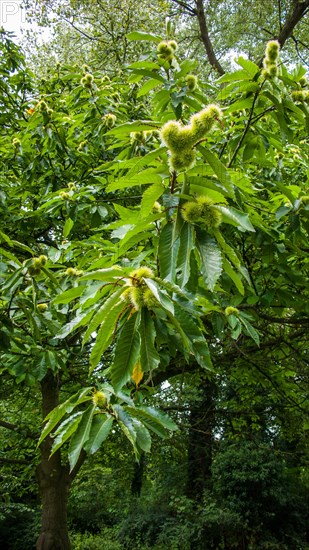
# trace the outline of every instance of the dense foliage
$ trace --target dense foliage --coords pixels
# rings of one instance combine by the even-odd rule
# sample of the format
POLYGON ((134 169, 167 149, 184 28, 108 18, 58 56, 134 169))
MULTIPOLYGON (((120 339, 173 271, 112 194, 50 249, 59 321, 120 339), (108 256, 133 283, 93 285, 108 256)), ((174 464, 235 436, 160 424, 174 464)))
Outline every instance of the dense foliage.
POLYGON ((267 45, 263 68, 241 56, 237 61, 239 68, 210 84, 195 76, 196 62, 179 56, 170 24, 164 36, 132 31, 126 39, 135 44, 148 43, 148 54, 111 79, 103 70, 59 64, 49 78, 39 79, 26 68, 22 54, 2 32, 1 97, 1 152, 4 169, 1 175, 1 319, 2 429, 3 494, 1 538, 8 548, 30 548, 40 529, 36 510, 37 492, 30 486, 36 474, 43 504, 43 528, 36 549, 69 548, 66 526, 66 497, 74 479, 69 502, 69 518, 74 548, 204 548, 206 540, 209 548, 307 548, 305 490, 308 480, 304 414, 306 410, 308 351, 306 347, 308 320, 308 131, 309 127, 308 84, 303 66, 286 67, 280 59, 277 41, 267 45), (13 523, 18 520, 26 526, 17 538, 13 523), (45 419, 43 431, 37 414, 41 408, 45 419), (12 465, 21 472, 13 476, 12 465))

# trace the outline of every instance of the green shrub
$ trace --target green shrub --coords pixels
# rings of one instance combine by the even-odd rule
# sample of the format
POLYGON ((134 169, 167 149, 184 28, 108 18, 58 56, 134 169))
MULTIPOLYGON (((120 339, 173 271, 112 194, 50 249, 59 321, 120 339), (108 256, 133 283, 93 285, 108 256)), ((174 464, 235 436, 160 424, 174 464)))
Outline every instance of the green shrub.
POLYGON ((0 504, 0 544, 1 550, 34 550, 35 546, 35 542, 38 536, 40 529, 40 510, 24 504, 18 503, 12 503, 8 504, 0 504))
POLYGON ((121 545, 115 540, 116 538, 115 531, 111 529, 106 529, 99 534, 92 534, 87 532, 83 533, 74 533, 70 535, 70 540, 72 545, 72 549, 77 550, 122 550, 121 545))

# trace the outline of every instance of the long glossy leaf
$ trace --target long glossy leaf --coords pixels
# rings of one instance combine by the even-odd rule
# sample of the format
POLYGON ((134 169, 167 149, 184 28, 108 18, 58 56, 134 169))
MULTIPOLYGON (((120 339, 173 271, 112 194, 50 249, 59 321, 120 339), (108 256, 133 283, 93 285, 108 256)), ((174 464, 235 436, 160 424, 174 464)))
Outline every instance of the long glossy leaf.
MULTIPOLYGON (((162 176, 156 168, 148 168, 137 174, 134 174, 122 177, 109 184, 107 188, 107 192, 115 191, 132 187, 157 183, 161 183, 162 179, 162 176)), ((160 172, 162 169, 160 167, 160 172)))
POLYGON ((224 270, 234 283, 239 292, 243 295, 244 293, 244 287, 240 277, 239 276, 233 269, 231 265, 227 259, 223 259, 223 268, 224 270))
POLYGON ((138 31, 134 31, 126 35, 128 40, 131 41, 151 41, 157 43, 159 43, 162 39, 160 36, 149 33, 146 33, 138 31))
POLYGON ((58 428, 54 435, 55 437, 51 452, 51 455, 55 453, 75 432, 81 420, 82 415, 82 411, 78 411, 72 415, 63 422, 61 424, 58 428))
POLYGON ((260 343, 260 340, 258 332, 256 330, 247 319, 240 315, 239 319, 240 321, 243 325, 244 326, 247 333, 259 347, 260 343))
POLYGON ((67 290, 63 292, 56 297, 53 302, 55 304, 66 304, 70 302, 78 297, 80 297, 85 290, 87 286, 77 286, 79 287, 74 287, 67 290))
POLYGON ((138 330, 140 319, 140 314, 134 314, 131 318, 124 323, 117 341, 114 360, 111 369, 111 379, 113 387, 117 392, 130 379, 135 365, 138 359, 140 351, 140 336, 138 330))
POLYGON ((61 331, 54 337, 58 339, 63 339, 65 338, 71 333, 79 327, 87 325, 93 315, 93 308, 92 310, 85 312, 80 313, 71 321, 62 327, 61 331))
POLYGON ((131 416, 136 418, 140 420, 146 427, 164 439, 169 434, 167 430, 174 431, 178 429, 177 426, 166 414, 151 407, 137 407, 139 408, 126 407, 131 416))
POLYGON ((224 187, 227 195, 234 199, 234 192, 233 183, 228 171, 224 164, 220 161, 218 157, 213 154, 210 150, 204 147, 200 146, 199 145, 198 149, 207 161, 211 167, 214 173, 218 179, 224 187))
POLYGON ((118 318, 124 306, 123 302, 120 301, 118 297, 118 302, 113 304, 115 305, 109 309, 105 308, 104 313, 104 318, 102 322, 96 338, 96 341, 92 349, 90 357, 90 375, 98 364, 100 360, 102 355, 109 345, 113 334, 115 332, 116 324, 118 318))
POLYGON ((86 442, 88 441, 92 422, 96 407, 93 403, 85 411, 76 431, 73 436, 70 443, 68 454, 70 469, 72 471, 77 462, 81 452, 86 442))
POLYGON ((55 408, 48 414, 44 420, 48 423, 45 425, 39 440, 38 447, 48 434, 52 431, 55 426, 57 426, 65 414, 69 414, 77 405, 81 403, 91 399, 92 398, 88 395, 91 388, 86 386, 82 391, 75 394, 55 408))
MULTIPOLYGON (((102 322, 104 322, 108 314, 117 304, 119 305, 119 299, 123 291, 123 287, 115 289, 117 290, 111 294, 105 301, 92 318, 86 331, 83 340, 83 344, 88 340, 91 335, 97 328, 102 322)), ((119 307, 119 311, 116 316, 116 318, 121 309, 119 307)), ((123 308, 123 302, 120 303, 123 308)))
POLYGON ((117 416, 117 422, 120 427, 125 435, 129 440, 132 445, 137 459, 139 459, 139 452, 136 443, 137 435, 133 421, 133 419, 128 413, 126 409, 119 405, 115 405, 114 410, 117 416))
POLYGON ((219 230, 215 230, 214 233, 215 237, 223 252, 229 259, 234 265, 237 269, 240 269, 241 265, 241 263, 234 249, 225 241, 223 236, 221 232, 219 230))
POLYGON ((139 448, 146 452, 150 452, 151 448, 151 438, 150 434, 148 430, 139 420, 135 419, 133 419, 133 424, 136 434, 136 442, 139 448))
POLYGON ((223 215, 223 220, 244 230, 248 231, 255 232, 255 230, 249 219, 249 215, 232 207, 227 207, 219 205, 216 205, 213 207, 220 211, 223 215))
POLYGON ((199 231, 197 234, 197 245, 201 261, 202 273, 206 284, 211 291, 213 291, 214 287, 222 272, 222 259, 221 252, 215 240, 211 237, 204 231, 199 231))
POLYGON ((104 269, 99 269, 86 274, 81 277, 80 280, 97 280, 107 282, 111 282, 115 280, 118 276, 120 278, 124 276, 124 273, 121 268, 117 266, 117 267, 106 268, 104 269))
POLYGON ((180 287, 184 287, 188 281, 190 277, 190 260, 191 254, 194 244, 194 230, 192 225, 188 223, 184 223, 181 230, 180 235, 180 240, 178 253, 177 264, 177 268, 180 272, 178 279, 180 287))
POLYGON ((153 89, 158 86, 158 81, 159 80, 151 78, 153 79, 150 79, 146 82, 143 85, 137 94, 137 97, 142 97, 142 96, 147 94, 153 89))
POLYGON ((176 268, 177 258, 179 246, 179 238, 175 234, 174 222, 168 222, 165 226, 161 232, 159 241, 158 250, 158 254, 160 269, 160 276, 162 279, 166 279, 173 282, 175 281, 176 273, 176 268))
POLYGON ((98 414, 94 416, 89 435, 89 438, 85 446, 85 450, 90 454, 94 454, 98 450, 102 444, 107 438, 111 430, 113 423, 113 418, 110 416, 107 417, 105 414, 98 414))
POLYGON ((157 368, 160 362, 160 358, 155 348, 155 339, 156 335, 155 326, 153 320, 149 311, 145 308, 143 308, 141 314, 141 320, 139 329, 141 344, 140 359, 142 370, 143 372, 147 372, 157 368))
POLYGON ((197 361, 202 367, 208 369, 212 369, 212 364, 208 347, 206 340, 198 319, 195 319, 190 315, 182 308, 178 306, 175 306, 175 315, 177 319, 183 330, 189 339, 191 343, 191 349, 194 354, 197 361))
POLYGON ((157 282, 152 279, 149 279, 145 278, 144 280, 146 284, 151 291, 162 307, 168 311, 173 315, 174 313, 174 308, 173 303, 170 299, 165 293, 161 291, 157 282))
POLYGON ((162 153, 167 151, 165 147, 160 147, 151 151, 145 155, 141 157, 134 157, 129 159, 118 161, 118 163, 114 163, 111 168, 114 172, 118 173, 119 171, 128 170, 127 176, 131 175, 141 172, 142 168, 146 166, 148 167, 155 165, 156 159, 161 158, 162 153))
POLYGON ((151 212, 153 208, 153 206, 155 202, 162 194, 164 190, 164 186, 160 183, 156 183, 152 185, 144 192, 143 197, 141 203, 140 211, 140 215, 142 218, 146 218, 151 212))

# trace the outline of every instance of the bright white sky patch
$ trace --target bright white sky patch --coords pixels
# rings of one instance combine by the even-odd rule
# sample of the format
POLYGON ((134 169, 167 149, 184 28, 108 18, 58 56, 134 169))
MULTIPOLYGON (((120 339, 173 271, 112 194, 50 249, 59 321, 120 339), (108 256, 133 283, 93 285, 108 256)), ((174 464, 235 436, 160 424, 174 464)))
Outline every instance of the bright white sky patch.
POLYGON ((21 7, 21 0, 0 0, 0 26, 2 26, 7 30, 13 32, 20 37, 21 35, 21 28, 25 28, 26 22, 26 15, 25 11, 21 7))
POLYGON ((23 36, 23 32, 30 30, 39 31, 43 40, 48 38, 50 35, 49 29, 43 29, 39 27, 36 23, 32 22, 27 22, 26 12, 25 9, 22 9, 22 0, 0 0, 0 29, 2 26, 6 30, 14 33, 16 42, 21 42, 23 36))

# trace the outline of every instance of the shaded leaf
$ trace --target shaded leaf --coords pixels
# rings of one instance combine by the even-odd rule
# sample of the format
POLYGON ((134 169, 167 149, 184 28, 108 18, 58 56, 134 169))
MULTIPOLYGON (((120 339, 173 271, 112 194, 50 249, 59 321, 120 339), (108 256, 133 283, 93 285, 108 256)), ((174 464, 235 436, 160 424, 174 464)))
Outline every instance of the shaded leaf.
POLYGON ((177 258, 179 246, 179 239, 175 231, 175 223, 170 222, 166 224, 161 232, 158 247, 158 255, 160 267, 160 276, 162 279, 166 279, 173 282, 175 281, 176 274, 176 270, 177 258))
POLYGON ((197 231, 197 246, 199 253, 201 261, 202 274, 206 284, 211 291, 214 289, 216 283, 220 276, 222 272, 222 259, 221 252, 215 240, 211 237, 204 231, 197 231))
POLYGON ((120 390, 123 385, 129 380, 132 375, 134 367, 138 359, 140 351, 140 336, 138 330, 140 319, 140 314, 134 314, 131 318, 124 323, 117 341, 114 360, 111 369, 111 378, 112 384, 116 391, 120 390))
POLYGON ((93 416, 97 407, 92 403, 86 410, 83 414, 82 418, 71 440, 69 448, 68 455, 70 467, 70 471, 72 471, 77 462, 81 452, 86 442, 88 441, 92 422, 93 416))
MULTIPOLYGON (((160 362, 160 358, 156 349, 155 348, 155 339, 156 335, 155 326, 152 318, 150 312, 146 308, 142 308, 141 316, 141 320, 139 329, 141 344, 140 358, 141 364, 141 373, 150 371, 157 368, 160 362)), ((142 378, 139 378, 138 382, 133 378, 137 385, 142 378)))
POLYGON ((194 230, 191 224, 184 223, 181 230, 180 234, 178 254, 177 263, 177 268, 180 272, 178 279, 179 283, 181 287, 185 286, 188 281, 190 277, 190 259, 192 250, 194 246, 194 230))
POLYGON ((93 454, 99 449, 101 445, 107 438, 111 430, 113 423, 113 418, 104 414, 98 414, 94 416, 89 435, 89 438, 84 448, 89 454, 93 454))

